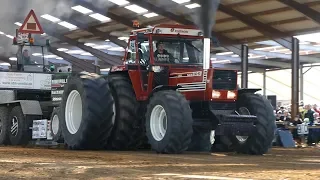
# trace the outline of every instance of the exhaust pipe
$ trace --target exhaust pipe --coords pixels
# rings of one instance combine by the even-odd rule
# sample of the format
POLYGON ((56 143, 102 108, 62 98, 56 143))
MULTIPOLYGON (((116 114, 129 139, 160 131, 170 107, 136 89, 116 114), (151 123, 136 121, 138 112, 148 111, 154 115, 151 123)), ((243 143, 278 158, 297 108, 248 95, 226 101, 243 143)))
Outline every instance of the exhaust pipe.
POLYGON ((215 23, 215 18, 220 2, 220 0, 200 0, 200 4, 201 6, 198 18, 198 26, 202 29, 204 37, 204 41, 203 58, 203 69, 206 70, 210 68, 211 59, 210 58, 210 42, 211 32, 213 27, 215 23))
POLYGON ((210 38, 204 38, 203 45, 204 43, 203 56, 203 70, 208 70, 210 67, 211 60, 210 53, 210 38))

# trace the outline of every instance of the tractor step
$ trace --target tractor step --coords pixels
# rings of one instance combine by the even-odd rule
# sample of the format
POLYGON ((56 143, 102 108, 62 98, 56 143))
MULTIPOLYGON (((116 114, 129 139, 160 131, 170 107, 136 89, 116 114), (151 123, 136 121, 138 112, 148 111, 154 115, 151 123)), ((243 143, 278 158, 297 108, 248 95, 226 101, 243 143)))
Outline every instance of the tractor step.
POLYGON ((256 131, 255 122, 257 121, 257 117, 256 116, 248 115, 220 115, 219 118, 220 123, 218 125, 215 131, 215 134, 220 135, 231 135, 248 136, 255 132, 256 131))

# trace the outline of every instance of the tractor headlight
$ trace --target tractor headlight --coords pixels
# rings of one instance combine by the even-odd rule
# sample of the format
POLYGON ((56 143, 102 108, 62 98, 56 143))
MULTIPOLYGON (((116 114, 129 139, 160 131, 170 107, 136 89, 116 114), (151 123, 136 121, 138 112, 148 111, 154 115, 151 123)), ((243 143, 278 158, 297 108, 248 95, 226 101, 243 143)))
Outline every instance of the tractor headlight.
POLYGON ((228 91, 227 94, 227 98, 230 99, 235 99, 236 95, 236 93, 232 91, 228 91))
POLYGON ((213 90, 212 93, 212 98, 220 98, 221 94, 219 91, 217 91, 213 90))

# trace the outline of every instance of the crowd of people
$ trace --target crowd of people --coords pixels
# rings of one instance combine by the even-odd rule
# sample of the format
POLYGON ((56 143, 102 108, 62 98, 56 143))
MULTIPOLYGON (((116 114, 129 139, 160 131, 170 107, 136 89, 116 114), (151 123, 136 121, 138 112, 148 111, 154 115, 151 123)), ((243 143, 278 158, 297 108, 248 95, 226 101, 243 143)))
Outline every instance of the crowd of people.
POLYGON ((319 124, 320 126, 320 118, 319 113, 320 115, 320 110, 318 106, 316 104, 312 105, 309 104, 304 106, 302 103, 299 108, 299 116, 295 118, 291 117, 290 110, 289 108, 286 108, 282 106, 277 108, 277 110, 275 111, 277 119, 277 121, 285 121, 293 124, 294 125, 300 124, 302 123, 306 123, 311 126, 315 126, 319 124))
POLYGON ((290 126, 294 126, 295 127, 299 124, 304 124, 309 126, 307 127, 315 127, 311 129, 310 128, 308 134, 304 136, 301 136, 298 132, 297 128, 289 128, 291 131, 295 140, 299 147, 303 144, 305 143, 304 138, 307 137, 307 142, 306 144, 310 146, 318 145, 320 140, 320 110, 318 106, 316 104, 312 105, 308 104, 309 105, 305 105, 301 104, 299 108, 299 113, 298 117, 295 118, 291 117, 290 110, 290 108, 287 108, 283 106, 277 108, 275 112, 276 117, 278 124, 278 126, 282 128, 286 128, 290 126))

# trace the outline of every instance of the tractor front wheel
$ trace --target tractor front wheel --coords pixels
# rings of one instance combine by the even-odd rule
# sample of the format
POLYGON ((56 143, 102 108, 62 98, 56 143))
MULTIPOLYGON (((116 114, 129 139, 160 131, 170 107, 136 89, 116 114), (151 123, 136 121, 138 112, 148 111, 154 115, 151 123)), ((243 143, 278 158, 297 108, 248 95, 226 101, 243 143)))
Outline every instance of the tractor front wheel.
POLYGON ((240 96, 237 102, 237 113, 240 115, 253 115, 257 116, 256 129, 255 133, 250 136, 221 136, 221 147, 222 145, 225 152, 233 148, 236 152, 244 154, 261 155, 267 153, 272 144, 274 138, 276 126, 275 123, 275 118, 272 106, 268 100, 262 96, 263 95, 246 93, 241 95, 240 96))
POLYGON ((156 152, 161 153, 175 154, 180 153, 188 149, 188 145, 190 144, 193 131, 192 125, 193 123, 192 115, 190 107, 187 101, 183 95, 178 92, 174 91, 161 91, 154 94, 151 98, 147 109, 146 120, 146 132, 149 142, 151 146, 156 152))

